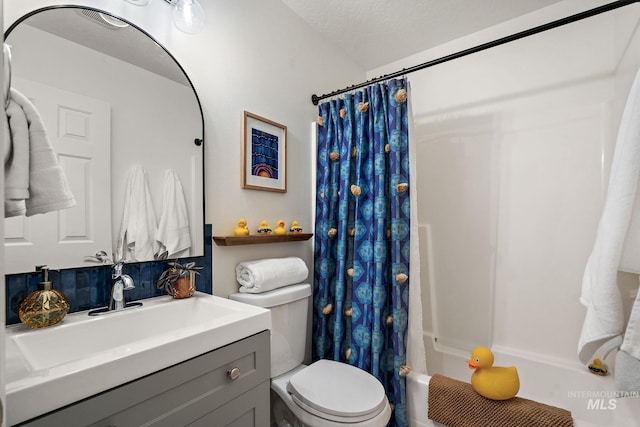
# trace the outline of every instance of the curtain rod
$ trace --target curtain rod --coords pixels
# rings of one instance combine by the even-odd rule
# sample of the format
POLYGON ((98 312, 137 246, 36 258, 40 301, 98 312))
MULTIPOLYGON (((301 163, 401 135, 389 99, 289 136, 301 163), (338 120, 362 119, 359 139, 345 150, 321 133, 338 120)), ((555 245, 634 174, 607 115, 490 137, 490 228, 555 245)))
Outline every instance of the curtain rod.
POLYGON ((601 14, 634 3, 640 2, 640 0, 619 0, 582 12, 519 32, 448 55, 414 66, 357 84, 319 96, 313 94, 311 100, 314 105, 318 105, 319 101, 327 98, 383 81, 398 77, 455 59, 459 58, 507 43, 536 34, 587 18, 601 14))

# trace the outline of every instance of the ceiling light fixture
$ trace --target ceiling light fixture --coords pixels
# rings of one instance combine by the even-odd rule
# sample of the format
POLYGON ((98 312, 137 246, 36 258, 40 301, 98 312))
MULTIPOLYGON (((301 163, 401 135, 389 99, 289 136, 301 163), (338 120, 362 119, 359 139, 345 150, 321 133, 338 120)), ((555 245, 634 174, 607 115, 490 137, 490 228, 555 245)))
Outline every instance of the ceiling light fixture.
MULTIPOLYGON (((172 18, 174 23, 177 28, 186 33, 191 34, 197 33, 203 29, 205 21, 205 13, 203 8, 198 0, 164 0, 168 3, 172 5, 172 18)), ((132 4, 140 6, 145 6, 149 4, 151 0, 124 0, 132 4)))
POLYGON ((198 0, 176 0, 171 2, 173 6, 172 14, 174 23, 178 29, 189 34, 194 34, 202 30, 204 26, 205 18, 204 10, 198 0))

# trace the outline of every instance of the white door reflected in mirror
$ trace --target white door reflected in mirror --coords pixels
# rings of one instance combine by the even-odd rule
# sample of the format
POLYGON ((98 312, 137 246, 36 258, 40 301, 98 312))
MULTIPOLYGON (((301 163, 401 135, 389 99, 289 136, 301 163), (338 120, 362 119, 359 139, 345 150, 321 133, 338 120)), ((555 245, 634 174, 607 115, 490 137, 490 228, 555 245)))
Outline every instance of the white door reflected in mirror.
POLYGON ((5 219, 6 272, 20 272, 33 271, 35 265, 54 265, 58 268, 74 267, 83 262, 85 256, 97 254, 101 249, 111 249, 110 170, 110 106, 107 102, 31 81, 14 77, 12 86, 32 101, 48 131, 49 138, 77 203, 71 208, 28 217, 20 216, 5 219))

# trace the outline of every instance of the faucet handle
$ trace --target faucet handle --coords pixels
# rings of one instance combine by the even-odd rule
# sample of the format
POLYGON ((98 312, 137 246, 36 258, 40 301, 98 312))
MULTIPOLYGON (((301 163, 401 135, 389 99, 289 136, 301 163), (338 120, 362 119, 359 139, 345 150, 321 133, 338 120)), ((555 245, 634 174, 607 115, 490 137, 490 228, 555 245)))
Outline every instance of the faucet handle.
POLYGON ((122 275, 122 270, 124 265, 124 261, 120 261, 118 262, 112 266, 113 272, 112 277, 116 278, 122 275))

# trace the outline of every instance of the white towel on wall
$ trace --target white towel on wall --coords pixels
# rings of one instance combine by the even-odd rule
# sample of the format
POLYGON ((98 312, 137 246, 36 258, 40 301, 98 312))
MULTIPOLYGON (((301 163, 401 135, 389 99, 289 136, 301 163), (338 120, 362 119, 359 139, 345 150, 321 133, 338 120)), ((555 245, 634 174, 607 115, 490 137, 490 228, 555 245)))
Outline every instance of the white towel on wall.
POLYGON ((8 106, 10 97, 11 79, 11 72, 12 74, 11 65, 11 48, 9 44, 3 43, 3 51, 4 59, 3 64, 4 80, 2 84, 5 106, 5 110, 8 106))
POLYGON ((621 271, 638 274, 640 274, 640 198, 636 193, 635 202, 632 210, 632 214, 629 227, 624 244, 619 269, 621 271))
POLYGON ((23 215, 30 216, 68 208, 77 204, 71 192, 64 172, 58 161, 58 157, 50 142, 43 122, 35 106, 23 95, 11 87, 9 101, 5 113, 4 141, 9 147, 5 159, 5 217, 23 215))
MULTIPOLYGON (((191 247, 191 239, 190 235, 188 211, 182 186, 178 176, 174 170, 168 169, 164 175, 163 201, 161 214, 156 235, 156 239, 160 246, 159 253, 168 252, 168 256, 170 257, 191 247)), ((179 256, 185 256, 183 253, 179 256)))
MULTIPOLYGON (((5 115, 6 121, 4 129, 4 136, 5 146, 7 150, 4 160, 5 168, 5 200, 23 200, 29 197, 29 152, 30 148, 29 133, 29 127, 26 116, 21 106, 9 97, 8 104, 5 110, 5 115)), ((16 210, 12 209, 5 213, 16 210)))
POLYGON ((156 240, 157 223, 154 209, 149 190, 145 170, 139 165, 134 165, 130 170, 125 192, 124 209, 115 254, 116 261, 124 260, 133 261, 146 261, 154 259, 154 255, 158 253, 159 246, 156 240))
POLYGON ((589 362, 600 346, 615 338, 620 339, 624 325, 622 300, 617 283, 617 273, 634 203, 640 171, 640 73, 638 71, 627 99, 619 128, 611 169, 606 199, 598 227, 595 243, 584 272, 580 301, 587 309, 578 346, 579 359, 585 364, 589 362))
POLYGON ((286 286, 303 282, 308 277, 308 269, 303 260, 297 257, 263 259, 252 261, 242 262, 236 265, 236 279, 241 286, 239 291, 246 293, 260 293, 286 286))
POLYGON ((616 355, 615 362, 615 383, 617 391, 626 392, 640 392, 640 292, 638 292, 635 300, 620 348, 616 355))
MULTIPOLYGON (((624 339, 620 348, 633 357, 640 360, 640 290, 636 296, 625 332, 624 339)), ((640 379, 640 371, 636 374, 640 379)))

